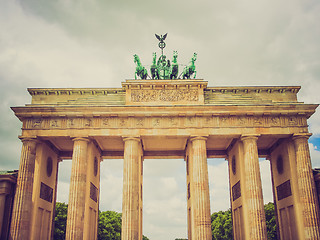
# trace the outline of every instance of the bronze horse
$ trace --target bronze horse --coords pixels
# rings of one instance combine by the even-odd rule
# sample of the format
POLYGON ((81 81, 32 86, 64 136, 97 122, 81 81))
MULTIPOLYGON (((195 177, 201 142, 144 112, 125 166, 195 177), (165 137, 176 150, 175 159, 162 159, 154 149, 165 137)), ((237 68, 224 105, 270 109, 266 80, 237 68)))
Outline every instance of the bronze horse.
POLYGON ((191 77, 193 73, 194 75, 194 80, 196 77, 195 64, 194 64, 197 58, 197 54, 195 52, 192 58, 191 57, 191 61, 189 65, 190 66, 186 66, 183 71, 182 76, 183 79, 190 79, 190 77, 191 77))
POLYGON ((146 69, 144 68, 146 67, 143 67, 139 58, 138 55, 135 54, 134 57, 134 62, 137 64, 135 74, 135 79, 137 79, 137 76, 141 78, 142 79, 147 79, 148 74, 146 69))

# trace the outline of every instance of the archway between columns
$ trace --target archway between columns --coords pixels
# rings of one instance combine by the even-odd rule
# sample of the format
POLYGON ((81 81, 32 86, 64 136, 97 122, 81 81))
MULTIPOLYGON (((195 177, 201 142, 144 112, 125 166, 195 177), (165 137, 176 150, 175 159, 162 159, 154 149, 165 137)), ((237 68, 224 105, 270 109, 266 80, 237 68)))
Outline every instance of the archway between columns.
POLYGON ((143 234, 154 240, 166 239, 187 238, 188 229, 187 224, 187 196, 186 173, 186 167, 184 159, 145 159, 144 162, 143 197, 143 234))

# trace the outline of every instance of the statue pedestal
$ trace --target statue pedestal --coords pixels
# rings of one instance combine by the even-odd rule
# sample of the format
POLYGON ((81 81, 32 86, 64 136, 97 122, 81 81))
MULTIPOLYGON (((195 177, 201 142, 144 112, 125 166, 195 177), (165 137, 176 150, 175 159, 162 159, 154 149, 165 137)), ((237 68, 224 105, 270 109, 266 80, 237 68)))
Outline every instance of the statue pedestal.
POLYGON ((204 105, 204 90, 207 86, 208 81, 198 80, 127 80, 121 84, 126 90, 126 105, 179 105, 183 104, 194 105, 204 105))

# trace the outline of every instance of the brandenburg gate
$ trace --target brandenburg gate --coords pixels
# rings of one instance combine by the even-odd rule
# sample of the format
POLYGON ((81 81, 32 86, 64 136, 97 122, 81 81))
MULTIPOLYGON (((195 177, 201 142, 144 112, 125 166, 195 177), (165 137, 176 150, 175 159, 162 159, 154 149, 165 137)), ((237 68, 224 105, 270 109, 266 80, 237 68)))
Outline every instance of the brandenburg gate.
POLYGON ((99 193, 104 190, 100 183, 100 162, 104 159, 124 159, 123 176, 122 240, 142 240, 143 190, 143 159, 154 158, 177 158, 184 159, 186 166, 188 233, 188 240, 211 240, 211 226, 207 158, 225 158, 229 164, 230 199, 232 212, 234 239, 267 239, 267 235, 259 163, 259 158, 267 158, 270 162, 275 206, 280 239, 320 239, 319 230, 319 208, 312 171, 308 143, 309 136, 307 120, 315 111, 317 104, 306 104, 297 101, 297 94, 300 88, 296 86, 272 87, 207 87, 207 81, 199 79, 161 80, 126 80, 120 88, 27 89, 32 97, 31 104, 11 108, 22 123, 22 132, 20 138, 23 144, 10 233, 10 239, 51 239, 52 234, 56 197, 58 167, 61 159, 72 159, 66 239, 97 239, 97 231, 99 200, 99 193))

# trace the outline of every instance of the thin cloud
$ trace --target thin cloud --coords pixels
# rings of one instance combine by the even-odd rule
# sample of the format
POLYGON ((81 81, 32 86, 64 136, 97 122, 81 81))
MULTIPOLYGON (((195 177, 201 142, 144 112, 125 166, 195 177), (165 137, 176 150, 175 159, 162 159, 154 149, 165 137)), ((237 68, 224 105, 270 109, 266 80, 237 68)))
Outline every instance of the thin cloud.
MULTIPOLYGON (((121 82, 134 77, 135 66, 133 62, 133 54, 138 54, 145 65, 151 65, 153 51, 159 52, 154 34, 163 34, 168 32, 167 45, 165 52, 170 59, 174 50, 178 50, 178 64, 187 64, 195 51, 199 54, 196 63, 198 77, 208 81, 208 86, 261 85, 302 85, 297 100, 309 103, 320 103, 318 91, 320 80, 320 26, 320 4, 318 0, 252 1, 247 0, 215 1, 121 1, 46 1, 26 0, 15 1, 5 0, 1 2, 0 15, 0 112, 0 150, 3 154, 0 167, 4 169, 18 169, 20 156, 21 142, 16 138, 21 132, 21 124, 10 110, 9 106, 22 106, 30 101, 30 96, 26 91, 26 87, 121 87, 121 82)), ((146 160, 144 172, 145 214, 154 207, 167 207, 173 214, 162 213, 160 220, 156 214, 145 215, 144 234, 153 239, 173 239, 177 237, 186 237, 186 210, 185 162, 181 160, 166 162, 146 160), (155 196, 162 196, 167 206, 157 200, 155 196), (162 186, 162 189, 155 189, 151 186, 162 186), (173 227, 167 224, 169 219, 173 227)), ((122 187, 122 162, 102 162, 101 190, 100 209, 121 211, 122 187)), ((220 164, 209 164, 211 203, 212 210, 226 210, 229 206, 229 191, 227 183, 228 175, 225 161, 220 164), (220 193, 226 197, 215 199, 220 193), (217 180, 219 175, 224 182, 217 180)), ((320 114, 318 110, 309 120, 310 130, 317 138, 320 134, 320 114)), ((318 166, 319 145, 310 147, 314 167, 318 166)), ((67 178, 58 183, 58 189, 67 188, 67 178)), ((58 193, 58 198, 65 200, 68 194, 58 193)), ((268 173, 262 173, 262 181, 268 181, 268 173)), ((264 195, 265 200, 271 199, 269 190, 264 195)))

